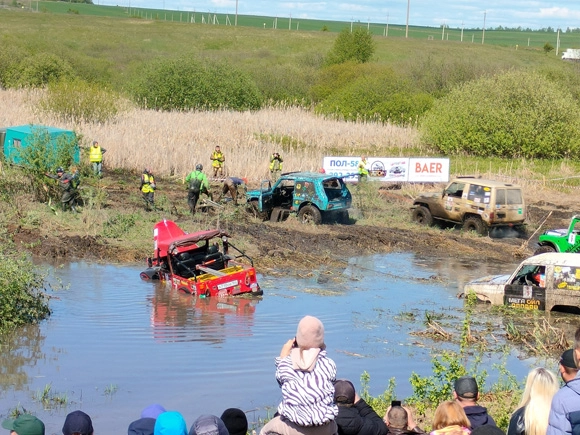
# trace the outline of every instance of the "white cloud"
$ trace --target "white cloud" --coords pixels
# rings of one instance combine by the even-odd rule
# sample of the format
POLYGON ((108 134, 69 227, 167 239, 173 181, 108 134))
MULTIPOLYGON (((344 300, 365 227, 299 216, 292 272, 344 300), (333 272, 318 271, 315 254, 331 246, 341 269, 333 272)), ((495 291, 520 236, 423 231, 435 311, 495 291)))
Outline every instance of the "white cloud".
POLYGON ((224 8, 235 8, 236 4, 236 0, 211 0, 210 2, 213 7, 224 8))
POLYGON ((553 7, 549 8, 540 8, 539 17, 544 18, 544 17, 555 18, 560 18, 570 20, 576 20, 580 19, 580 10, 571 10, 567 8, 557 7, 553 7))

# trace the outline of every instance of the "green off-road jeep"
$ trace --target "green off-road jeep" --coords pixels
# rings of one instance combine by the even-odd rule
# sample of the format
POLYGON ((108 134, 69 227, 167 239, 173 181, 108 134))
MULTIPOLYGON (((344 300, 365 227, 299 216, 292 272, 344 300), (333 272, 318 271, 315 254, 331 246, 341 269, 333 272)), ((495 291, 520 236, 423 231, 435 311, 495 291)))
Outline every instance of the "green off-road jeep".
POLYGON ((423 194, 415 199, 412 209, 412 221, 425 225, 432 225, 438 220, 461 225, 465 231, 474 231, 482 235, 486 235, 490 228, 505 227, 513 227, 520 232, 524 232, 524 223, 526 216, 525 204, 521 188, 512 184, 470 177, 457 177, 440 193, 423 194))
POLYGON ((326 174, 307 172, 284 173, 272 186, 269 180, 262 181, 260 189, 246 192, 246 197, 249 208, 260 217, 276 222, 286 219, 291 213, 295 213, 301 222, 319 224, 324 221, 335 221, 339 223, 349 223, 348 209, 351 205, 352 199, 351 194, 342 178, 326 174))
POLYGON ((571 220, 568 228, 547 230, 543 234, 539 236, 539 246, 533 255, 550 252, 563 252, 576 253, 580 252, 580 215, 574 215, 571 220))

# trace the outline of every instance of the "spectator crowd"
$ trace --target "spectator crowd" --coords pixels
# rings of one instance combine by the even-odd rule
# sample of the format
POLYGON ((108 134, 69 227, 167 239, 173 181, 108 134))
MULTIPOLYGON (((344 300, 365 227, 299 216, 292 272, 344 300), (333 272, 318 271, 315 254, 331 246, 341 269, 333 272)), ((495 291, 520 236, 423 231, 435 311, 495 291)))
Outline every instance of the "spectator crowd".
MULTIPOLYGON (((259 435, 401 435, 426 434, 415 422, 411 410, 397 401, 393 401, 382 418, 357 393, 351 381, 336 378, 336 364, 327 354, 324 339, 324 326, 320 320, 311 316, 306 316, 300 320, 295 336, 283 344, 279 355, 275 360, 275 376, 283 396, 275 415, 259 430, 259 435)), ((510 419, 507 435, 580 435, 580 381, 578 366, 580 355, 580 327, 575 334, 574 348, 565 351, 559 361, 559 374, 564 384, 561 388, 556 375, 543 367, 534 368, 528 374, 520 403, 510 419)), ((244 411, 236 408, 226 409, 219 417, 207 414, 199 416, 188 430, 184 417, 177 411, 167 410, 157 403, 144 408, 139 418, 128 425, 128 435, 247 435, 248 421, 244 411)), ((431 424, 431 435, 506 435, 496 424, 485 407, 478 405, 479 389, 476 379, 468 375, 454 380, 453 399, 438 404, 431 424)), ((32 415, 24 413, 13 419, 5 419, 1 427, 10 431, 10 435, 46 435, 43 421, 32 415)), ((62 429, 63 435, 93 435, 94 431, 90 416, 80 409, 67 414, 62 429)))

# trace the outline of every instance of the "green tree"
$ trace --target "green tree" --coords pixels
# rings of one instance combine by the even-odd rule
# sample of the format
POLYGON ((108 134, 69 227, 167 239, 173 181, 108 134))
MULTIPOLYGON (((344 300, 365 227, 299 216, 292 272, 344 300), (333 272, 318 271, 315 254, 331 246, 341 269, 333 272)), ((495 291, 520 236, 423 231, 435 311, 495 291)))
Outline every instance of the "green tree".
POLYGON ((51 313, 48 303, 49 297, 45 292, 45 275, 35 268, 30 259, 25 254, 16 254, 17 250, 6 234, 2 234, 0 246, 0 334, 23 325, 36 323, 48 317, 51 313))
POLYGON ((222 109, 245 110, 260 109, 262 102, 262 97, 255 83, 249 76, 232 65, 224 62, 207 62, 203 63, 188 57, 183 57, 175 59, 160 60, 151 64, 148 69, 141 74, 133 89, 133 94, 137 102, 141 107, 164 111, 179 110, 218 110, 222 109))
POLYGON ((546 42, 543 47, 543 49, 546 54, 554 50, 554 49, 553 45, 548 42, 546 42))
POLYGON ((349 61, 353 61, 359 63, 364 63, 369 61, 372 57, 375 51, 375 44, 370 33, 364 27, 357 27, 352 32, 347 28, 343 29, 335 40, 334 45, 327 57, 327 65, 339 64, 349 61))
POLYGON ((424 118, 420 126, 423 141, 434 146, 447 155, 467 153, 478 156, 495 156, 509 158, 580 158, 580 109, 575 99, 566 91, 540 74, 513 70, 495 76, 466 83, 452 90, 449 94, 435 102, 424 118))

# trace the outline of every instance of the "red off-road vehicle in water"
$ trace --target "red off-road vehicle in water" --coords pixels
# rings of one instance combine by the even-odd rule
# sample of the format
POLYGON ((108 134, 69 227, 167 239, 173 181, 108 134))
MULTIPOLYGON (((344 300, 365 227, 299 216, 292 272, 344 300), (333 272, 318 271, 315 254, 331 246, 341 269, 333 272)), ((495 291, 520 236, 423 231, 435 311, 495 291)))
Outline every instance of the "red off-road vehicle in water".
POLYGON ((251 258, 238 249, 229 242, 227 233, 218 229, 203 231, 187 234, 172 221, 163 219, 154 226, 154 256, 148 258, 148 268, 139 274, 143 280, 160 280, 170 283, 173 288, 196 295, 208 297, 237 295, 241 294, 262 295, 263 293, 258 284, 256 273, 251 258), (230 254, 231 250, 235 251, 236 255, 230 254))

